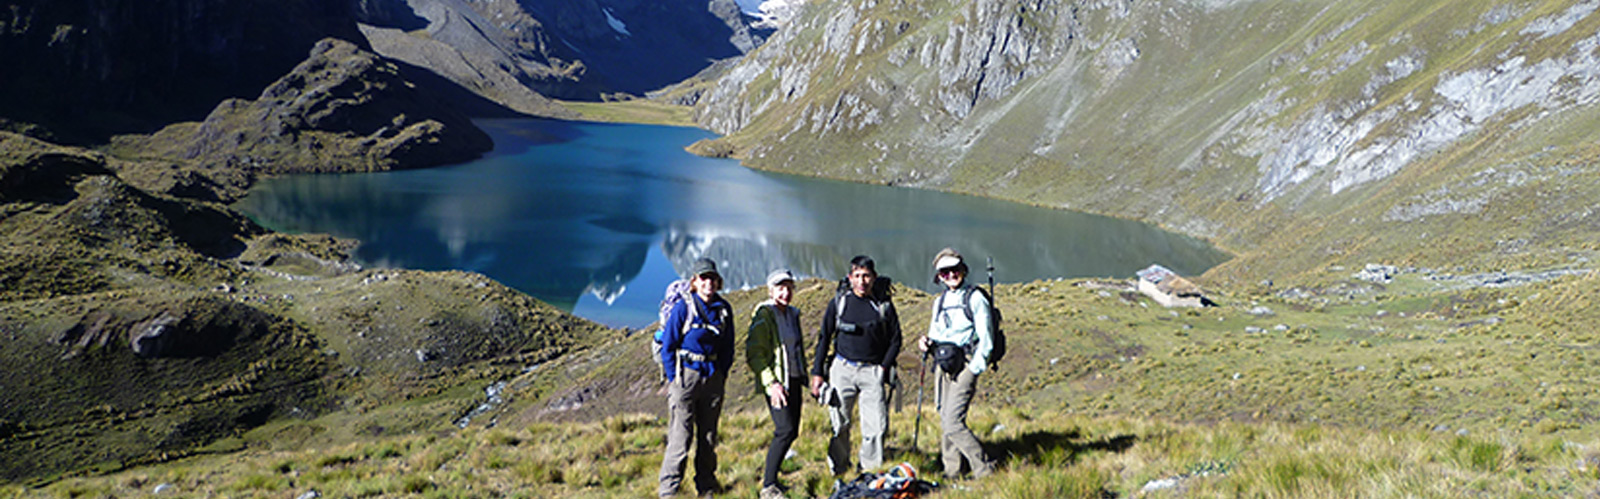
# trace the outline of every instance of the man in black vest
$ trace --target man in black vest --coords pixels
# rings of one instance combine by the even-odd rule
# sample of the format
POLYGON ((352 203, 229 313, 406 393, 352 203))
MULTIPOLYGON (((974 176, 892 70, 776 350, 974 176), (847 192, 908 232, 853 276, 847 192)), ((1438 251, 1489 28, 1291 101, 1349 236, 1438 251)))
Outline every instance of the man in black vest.
POLYGON ((822 399, 828 407, 833 429, 828 451, 831 470, 835 475, 849 475, 850 433, 852 424, 851 413, 859 400, 862 432, 859 460, 860 470, 875 470, 883 465, 883 440, 888 424, 887 394, 884 387, 903 345, 900 323, 886 289, 874 285, 878 279, 873 259, 858 255, 852 261, 848 279, 851 290, 839 294, 826 306, 821 324, 811 374, 812 394, 822 399))

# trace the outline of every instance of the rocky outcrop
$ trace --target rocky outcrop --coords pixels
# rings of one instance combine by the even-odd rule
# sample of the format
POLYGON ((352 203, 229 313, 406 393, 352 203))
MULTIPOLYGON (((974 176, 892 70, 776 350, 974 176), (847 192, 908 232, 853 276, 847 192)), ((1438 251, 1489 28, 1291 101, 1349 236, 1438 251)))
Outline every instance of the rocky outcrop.
POLYGON ((855 5, 851 2, 813 2, 804 6, 806 14, 775 36, 770 47, 746 58, 722 80, 697 111, 698 122, 719 133, 734 133, 767 111, 795 112, 796 126, 820 132, 860 129, 886 121, 915 120, 959 121, 967 117, 978 104, 1006 99, 1021 80, 1044 71, 1066 54, 1079 30, 1073 9, 1059 2, 1037 1, 984 0, 954 6, 906 5, 890 16, 873 17, 874 4, 855 5), (948 25, 924 26, 927 15, 953 10, 957 21, 948 25), (843 68, 865 59, 884 66, 853 74, 836 74, 843 68), (836 79, 848 82, 842 89, 826 82, 836 79), (777 80, 757 86, 757 80, 777 80))
POLYGON ((102 309, 90 313, 74 326, 61 332, 53 342, 69 348, 66 356, 80 355, 89 348, 124 347, 140 358, 190 358, 219 356, 238 343, 252 341, 266 334, 276 319, 256 309, 237 303, 205 297, 198 297, 190 300, 161 304, 156 310, 143 310, 134 315, 102 309))
POLYGON ((176 124, 150 136, 119 138, 119 150, 152 153, 162 157, 258 174, 305 172, 355 172, 426 167, 469 160, 492 148, 491 139, 464 116, 420 90, 407 79, 400 66, 347 42, 330 38, 317 44, 307 59, 251 101, 232 99, 221 103, 203 122, 176 124))
MULTIPOLYGON (((518 55, 515 43, 503 37, 494 25, 467 8, 447 9, 442 1, 428 6, 430 16, 443 21, 430 24, 428 35, 423 36, 400 29, 363 25, 362 29, 375 51, 388 57, 437 74, 476 95, 517 113, 572 119, 576 114, 547 99, 540 91, 556 94, 569 93, 578 86, 581 66, 573 65, 561 66, 559 60, 543 64, 518 55)), ((470 99, 458 98, 456 102, 468 101, 460 108, 475 116, 494 116, 496 112, 481 105, 471 106, 470 99)))
POLYGON ((9 71, 0 71, 0 116, 44 125, 65 141, 100 142, 113 133, 145 132, 174 121, 198 119, 224 98, 252 96, 295 66, 319 39, 336 37, 365 45, 357 29, 351 2, 312 0, 179 0, 156 2, 125 0, 13 0, 0 4, 0 60, 9 71))
POLYGON ((732 0, 579 0, 490 0, 467 2, 460 0, 390 0, 408 6, 418 16, 427 20, 426 34, 388 28, 379 23, 366 30, 376 52, 432 70, 517 111, 529 109, 529 99, 520 93, 529 88, 543 95, 572 99, 596 99, 618 93, 641 95, 692 76, 716 60, 738 56, 759 46, 770 31, 750 27, 755 19, 742 13, 732 0))
POLYGON ((765 46, 744 59, 703 96, 695 117, 701 125, 730 136, 700 150, 731 154, 758 168, 972 193, 1146 220, 1221 243, 1245 256, 1211 271, 1249 282, 1354 260, 1424 258, 1435 264, 1469 250, 1449 242, 1469 219, 1473 252, 1505 255, 1501 241, 1534 241, 1528 245, 1553 256, 1585 240, 1578 227, 1593 227, 1587 183, 1560 180, 1593 157, 1596 128, 1581 126, 1600 114, 1598 3, 1474 6, 1447 17, 1427 13, 1458 6, 1438 0, 1403 10, 1379 1, 1291 3, 1170 0, 1156 2, 1013 0, 893 2, 866 0, 812 0, 765 46))

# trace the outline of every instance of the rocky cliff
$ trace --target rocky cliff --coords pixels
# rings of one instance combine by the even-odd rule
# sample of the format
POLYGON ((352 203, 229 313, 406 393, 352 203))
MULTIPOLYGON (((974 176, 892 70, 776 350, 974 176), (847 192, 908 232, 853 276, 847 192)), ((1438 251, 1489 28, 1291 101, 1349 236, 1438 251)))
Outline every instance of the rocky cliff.
MULTIPOLYGON (((529 88, 541 95, 573 99, 595 100, 618 93, 637 95, 678 82, 704 69, 715 60, 738 56, 758 46, 768 31, 750 27, 756 20, 741 13, 732 0, 694 1, 570 0, 494 0, 467 2, 460 0, 388 0, 389 9, 408 10, 425 21, 425 29, 390 21, 395 15, 374 16, 365 30, 375 49, 383 55, 431 69, 514 109, 544 109, 541 104, 525 95, 529 88)), ((384 0, 371 0, 375 10, 384 0)))
POLYGON ((1430 1, 1402 5, 1385 2, 1113 1, 998 0, 911 2, 872 0, 814 0, 783 30, 729 72, 697 113, 702 125, 733 136, 706 149, 730 151, 755 167, 997 196, 1030 203, 1138 218, 1217 241, 1243 256, 1212 275, 1249 281, 1289 277, 1324 266, 1376 259, 1443 265, 1547 265, 1567 263, 1566 248, 1587 244, 1582 233, 1600 223, 1583 200, 1595 194, 1588 165, 1594 160, 1597 79, 1594 51, 1600 39, 1596 2, 1544 3, 1430 1))

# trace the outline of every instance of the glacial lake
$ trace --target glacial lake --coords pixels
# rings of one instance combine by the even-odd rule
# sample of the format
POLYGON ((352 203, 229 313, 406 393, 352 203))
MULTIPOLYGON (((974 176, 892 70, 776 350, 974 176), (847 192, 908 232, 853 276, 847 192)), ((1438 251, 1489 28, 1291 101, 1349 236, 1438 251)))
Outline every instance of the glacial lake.
POLYGON ((853 255, 866 254, 877 260, 879 273, 916 288, 931 290, 930 259, 941 247, 953 247, 967 256, 975 280, 985 280, 984 261, 992 257, 996 282, 1008 283, 1060 277, 1132 277, 1135 271, 1157 262, 1185 275, 1197 275, 1230 257, 1205 242, 1132 221, 924 190, 860 184, 749 170, 733 160, 696 157, 683 148, 714 133, 692 128, 519 119, 479 121, 494 138, 496 149, 475 162, 431 169, 376 173, 284 176, 261 181, 235 206, 264 226, 285 232, 326 233, 362 241, 354 256, 364 266, 479 272, 574 314, 611 326, 640 328, 654 321, 663 288, 701 255, 717 261, 729 289, 759 285, 769 269, 782 266, 802 275, 835 279, 843 276, 853 255))

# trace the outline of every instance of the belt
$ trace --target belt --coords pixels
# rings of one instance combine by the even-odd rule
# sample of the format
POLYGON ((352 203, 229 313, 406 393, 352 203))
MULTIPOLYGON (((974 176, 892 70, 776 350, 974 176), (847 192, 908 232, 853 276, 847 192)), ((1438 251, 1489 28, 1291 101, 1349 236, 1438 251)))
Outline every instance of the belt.
POLYGON ((848 365, 855 367, 861 367, 876 366, 879 364, 872 362, 855 361, 849 359, 841 358, 842 361, 848 365))

